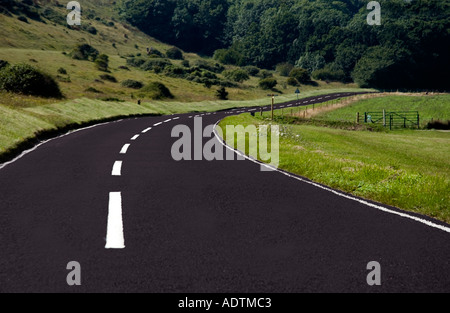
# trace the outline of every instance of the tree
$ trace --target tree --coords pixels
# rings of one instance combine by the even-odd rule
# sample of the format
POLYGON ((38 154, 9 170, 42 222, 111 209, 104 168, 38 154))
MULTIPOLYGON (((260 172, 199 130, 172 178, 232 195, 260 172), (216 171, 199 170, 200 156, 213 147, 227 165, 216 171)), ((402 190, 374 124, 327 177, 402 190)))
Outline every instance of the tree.
POLYGON ((216 92, 216 97, 221 100, 228 100, 228 94, 230 94, 226 91, 225 87, 223 87, 219 88, 216 92))

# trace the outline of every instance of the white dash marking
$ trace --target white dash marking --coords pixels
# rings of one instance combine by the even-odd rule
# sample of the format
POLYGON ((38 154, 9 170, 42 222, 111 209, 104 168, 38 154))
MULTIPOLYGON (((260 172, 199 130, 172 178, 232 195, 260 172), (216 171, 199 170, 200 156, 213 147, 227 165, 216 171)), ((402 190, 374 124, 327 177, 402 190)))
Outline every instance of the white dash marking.
POLYGON ((137 139, 140 135, 136 135, 132 137, 131 140, 133 140, 133 141, 137 139))
POLYGON ((128 150, 128 149, 130 146, 130 144, 125 144, 122 148, 120 152, 120 154, 126 154, 128 150))
POLYGON ((121 176, 122 161, 116 161, 113 166, 112 172, 112 176, 121 176))
POLYGON ((173 120, 177 120, 181 117, 176 117, 174 118, 173 119, 173 120))
POLYGON ((109 208, 107 230, 106 244, 105 247, 107 249, 125 249, 124 238, 123 226, 122 211, 122 201, 121 192, 111 192, 109 196, 109 208))
POLYGON ((167 123, 171 121, 173 119, 167 119, 169 120, 165 120, 164 123, 167 123))
POLYGON ((154 126, 158 126, 162 124, 162 122, 160 122, 153 125, 154 126))
POLYGON ((142 131, 142 133, 146 133, 152 129, 151 127, 148 128, 142 131))

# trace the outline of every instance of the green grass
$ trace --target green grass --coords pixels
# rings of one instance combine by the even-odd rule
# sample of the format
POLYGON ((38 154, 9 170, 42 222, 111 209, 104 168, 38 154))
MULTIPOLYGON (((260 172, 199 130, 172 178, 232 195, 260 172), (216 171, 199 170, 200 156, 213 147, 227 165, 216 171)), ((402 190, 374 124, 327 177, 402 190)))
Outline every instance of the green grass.
MULTIPOLYGON (((280 143, 280 168, 354 195, 398 207, 402 209, 427 215, 450 223, 450 159, 450 134, 445 132, 404 130, 388 132, 349 131, 340 129, 301 125, 282 124, 280 143)), ((270 122, 244 113, 243 115, 225 118, 219 125, 224 129, 229 124, 238 125, 265 124, 270 122)))
POLYGON ((355 121, 356 112, 359 112, 363 116, 364 112, 382 112, 383 110, 390 111, 419 111, 422 126, 432 120, 450 120, 450 94, 444 94, 440 95, 420 96, 390 96, 375 98, 361 100, 346 107, 317 115, 313 118, 328 121, 355 121))

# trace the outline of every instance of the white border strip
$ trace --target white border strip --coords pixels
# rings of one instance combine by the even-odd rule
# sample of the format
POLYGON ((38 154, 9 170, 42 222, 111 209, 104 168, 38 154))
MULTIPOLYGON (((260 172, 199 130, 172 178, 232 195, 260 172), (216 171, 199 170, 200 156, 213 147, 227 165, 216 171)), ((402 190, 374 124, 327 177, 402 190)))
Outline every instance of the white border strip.
POLYGON ((268 164, 263 163, 253 158, 246 155, 240 151, 233 148, 227 145, 223 139, 218 134, 216 130, 217 125, 221 121, 218 121, 214 126, 214 132, 216 137, 222 145, 226 148, 243 157, 248 160, 272 170, 281 173, 286 176, 311 185, 332 193, 338 196, 351 200, 387 213, 392 214, 418 222, 433 228, 441 230, 445 232, 450 233, 450 227, 445 226, 441 225, 435 223, 415 216, 410 215, 406 213, 395 211, 379 205, 374 204, 364 200, 351 196, 327 187, 321 185, 308 180, 306 180, 268 164))

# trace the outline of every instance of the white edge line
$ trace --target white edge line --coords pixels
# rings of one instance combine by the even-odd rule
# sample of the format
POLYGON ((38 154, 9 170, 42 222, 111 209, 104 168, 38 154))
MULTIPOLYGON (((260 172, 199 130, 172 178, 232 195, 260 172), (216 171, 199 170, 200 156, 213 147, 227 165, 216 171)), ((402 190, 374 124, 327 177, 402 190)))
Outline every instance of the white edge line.
POLYGON ((125 249, 124 238, 123 226, 122 209, 122 201, 121 192, 111 192, 109 195, 109 205, 107 227, 107 232, 105 249, 125 249))
POLYGON ((4 163, 0 165, 0 170, 13 163, 39 148, 41 146, 47 143, 55 140, 60 139, 69 135, 96 127, 119 122, 123 121, 123 119, 120 119, 120 120, 101 123, 70 131, 62 135, 52 138, 43 141, 39 143, 32 148, 24 151, 18 156, 12 160, 4 163))
POLYGON ((296 180, 306 183, 332 193, 338 196, 361 203, 362 204, 390 214, 393 214, 405 218, 410 219, 428 226, 434 228, 441 230, 445 232, 450 233, 450 227, 443 226, 424 219, 401 212, 395 211, 379 205, 374 204, 369 202, 343 193, 310 181, 306 180, 268 164, 263 163, 253 158, 246 155, 240 151, 234 149, 226 144, 222 138, 218 134, 216 130, 217 125, 221 121, 218 121, 214 126, 214 132, 216 137, 223 146, 248 160, 272 170, 276 171, 296 180))

